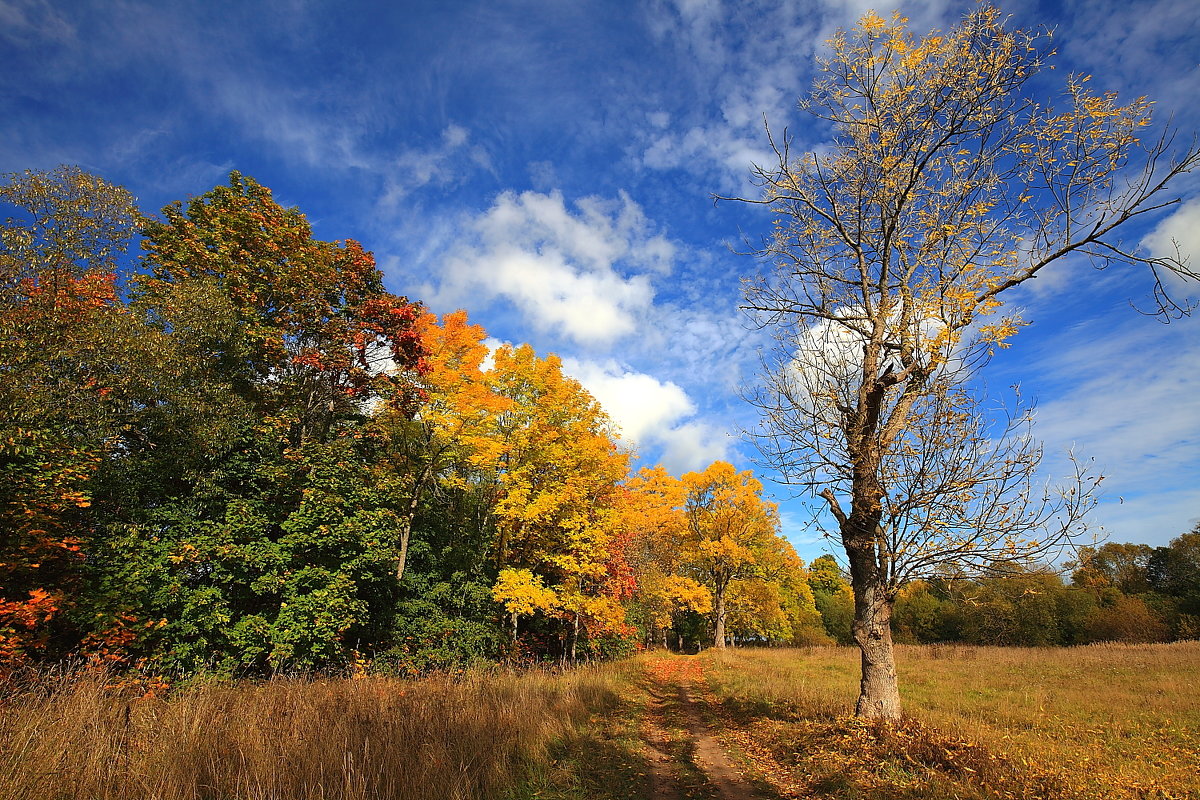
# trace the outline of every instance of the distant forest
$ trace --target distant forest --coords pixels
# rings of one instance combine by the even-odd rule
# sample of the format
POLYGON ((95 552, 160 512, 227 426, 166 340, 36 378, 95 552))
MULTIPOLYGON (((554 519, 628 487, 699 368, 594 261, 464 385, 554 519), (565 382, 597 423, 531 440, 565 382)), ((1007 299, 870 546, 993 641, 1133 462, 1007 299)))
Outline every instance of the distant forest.
MULTIPOLYGON (((854 602, 846 577, 830 555, 805 565, 779 531, 778 513, 753 475, 723 462, 677 477, 660 467, 630 471, 631 455, 602 408, 551 354, 537 354, 529 345, 489 347, 486 332, 460 312, 437 318, 416 301, 387 292, 371 254, 354 241, 316 241, 302 212, 277 205, 268 189, 235 171, 228 184, 145 217, 126 190, 76 168, 7 175, 0 196, 10 214, 0 240, 0 671, 73 657, 160 673, 245 675, 364 668, 407 674, 497 660, 569 662, 619 656, 650 645, 690 650, 717 644, 813 645, 850 642, 854 602)), ((951 574, 905 586, 891 622, 898 641, 1028 645, 1200 638, 1200 526, 1161 547, 1110 543, 1080 551, 1069 582, 1034 563, 985 578, 951 574)))

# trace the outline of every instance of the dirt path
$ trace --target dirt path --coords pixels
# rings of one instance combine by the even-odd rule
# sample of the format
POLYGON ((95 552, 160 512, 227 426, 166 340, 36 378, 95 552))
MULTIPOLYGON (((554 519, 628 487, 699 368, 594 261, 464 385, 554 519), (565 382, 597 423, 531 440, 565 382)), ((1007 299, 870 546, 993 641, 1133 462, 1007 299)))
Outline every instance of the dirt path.
POLYGON ((758 791, 737 769, 705 720, 700 699, 705 684, 701 663, 693 658, 669 656, 649 662, 646 673, 650 698, 643 726, 644 751, 651 769, 652 800, 684 800, 688 798, 709 798, 713 800, 763 800, 766 796, 758 791))

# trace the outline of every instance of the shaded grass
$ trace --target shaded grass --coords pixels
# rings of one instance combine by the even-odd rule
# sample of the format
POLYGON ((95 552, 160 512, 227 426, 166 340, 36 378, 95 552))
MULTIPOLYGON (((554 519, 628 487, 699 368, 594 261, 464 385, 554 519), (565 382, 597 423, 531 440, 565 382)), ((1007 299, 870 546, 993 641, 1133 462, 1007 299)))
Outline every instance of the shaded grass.
POLYGON ((553 749, 570 740, 595 712, 613 708, 621 681, 612 666, 563 674, 469 674, 461 679, 435 678, 415 682, 379 677, 357 679, 279 679, 256 684, 208 684, 177 690, 164 697, 143 697, 109 686, 106 676, 83 672, 48 675, 1 701, 0 715, 0 797, 4 800, 143 800, 317 800, 484 798, 503 796, 532 772, 554 763, 553 749))
POLYGON ((650 796, 651 769, 642 748, 641 731, 642 718, 648 698, 645 685, 641 681, 641 659, 632 659, 605 666, 605 672, 611 680, 603 703, 593 706, 588 714, 576 720, 572 728, 551 744, 546 758, 531 764, 527 774, 505 796, 506 800, 624 800, 650 796))
POLYGON ((1165 645, 1097 645, 1063 650, 942 646, 897 648, 898 667, 908 720, 896 727, 862 725, 850 717, 858 681, 859 653, 851 648, 743 651, 710 656, 709 676, 730 718, 788 772, 792 789, 819 797, 905 798, 962 797, 1093 798, 1200 798, 1200 642, 1165 645))

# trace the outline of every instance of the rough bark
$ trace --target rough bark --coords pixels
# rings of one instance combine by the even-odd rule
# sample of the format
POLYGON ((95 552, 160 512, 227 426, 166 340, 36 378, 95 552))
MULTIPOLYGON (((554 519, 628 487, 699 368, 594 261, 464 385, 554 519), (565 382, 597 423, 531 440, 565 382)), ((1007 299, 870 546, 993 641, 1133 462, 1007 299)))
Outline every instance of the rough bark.
POLYGON ((863 532, 876 526, 851 517, 843 525, 843 542, 849 560, 855 604, 855 618, 852 629, 853 637, 861 652, 861 671, 860 692, 855 711, 856 716, 867 719, 897 720, 901 712, 890 622, 894 600, 886 581, 886 575, 878 560, 876 537, 863 532))
POLYGON ((894 720, 900 717, 901 710, 890 625, 892 602, 885 594, 873 586, 855 590, 856 617, 853 627, 853 636, 861 651, 861 672, 860 691, 855 710, 856 716, 867 719, 894 720))

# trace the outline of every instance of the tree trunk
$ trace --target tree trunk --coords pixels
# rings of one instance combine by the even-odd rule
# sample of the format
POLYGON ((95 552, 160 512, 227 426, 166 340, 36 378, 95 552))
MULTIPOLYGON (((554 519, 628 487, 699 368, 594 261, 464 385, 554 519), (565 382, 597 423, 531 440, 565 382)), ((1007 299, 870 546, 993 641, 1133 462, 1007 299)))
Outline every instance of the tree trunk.
POLYGON ((570 649, 570 663, 574 666, 577 662, 577 646, 580 628, 580 615, 576 611, 574 618, 570 649))
POLYGON ((724 586, 720 586, 715 594, 714 603, 714 610, 715 614, 714 625, 714 647, 720 649, 725 649, 725 627, 726 617, 725 594, 724 586))
POLYGON ((401 519, 398 535, 399 543, 399 552, 397 561, 396 578, 398 583, 402 580, 405 570, 413 522, 426 484, 433 475, 433 466, 431 462, 426 465, 414 486, 408 507, 401 519))
POLYGON ((854 585, 855 607, 855 620, 853 626, 853 637, 861 651, 861 673, 860 692, 855 711, 856 716, 867 719, 894 720, 900 718, 900 704, 890 624, 893 602, 884 587, 867 581, 867 585, 854 585))

